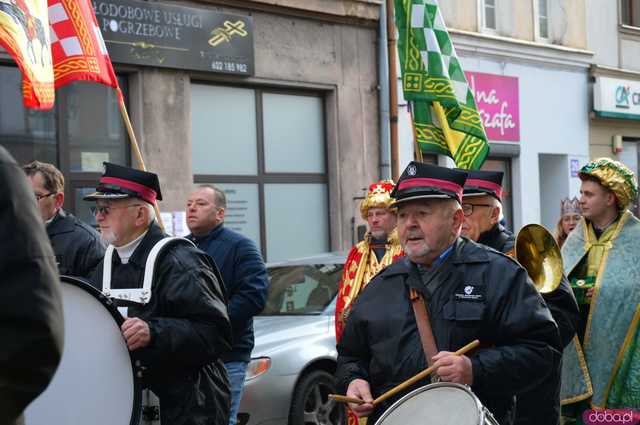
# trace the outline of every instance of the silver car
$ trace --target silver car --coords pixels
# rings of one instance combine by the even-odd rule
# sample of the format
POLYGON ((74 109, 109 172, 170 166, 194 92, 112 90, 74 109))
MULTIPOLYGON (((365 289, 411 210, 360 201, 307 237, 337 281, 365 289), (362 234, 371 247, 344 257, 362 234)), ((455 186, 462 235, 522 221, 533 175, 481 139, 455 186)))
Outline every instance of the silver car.
POLYGON ((336 392, 334 377, 337 356, 334 323, 335 301, 346 255, 333 253, 268 265, 270 288, 265 309, 261 315, 254 318, 255 345, 247 373, 244 391, 238 414, 238 423, 242 425, 288 424, 293 425, 313 424, 324 425, 341 425, 346 422, 344 405, 328 400, 328 394, 336 392))

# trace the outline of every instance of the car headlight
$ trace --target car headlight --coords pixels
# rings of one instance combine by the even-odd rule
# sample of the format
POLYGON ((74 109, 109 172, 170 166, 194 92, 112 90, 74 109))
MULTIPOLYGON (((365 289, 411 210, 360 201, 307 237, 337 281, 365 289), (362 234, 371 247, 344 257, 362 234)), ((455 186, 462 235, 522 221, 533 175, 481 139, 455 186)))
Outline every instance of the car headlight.
POLYGON ((271 366, 271 359, 267 357, 261 357, 259 358, 255 358, 250 361, 247 367, 247 370, 245 380, 250 380, 255 378, 263 374, 269 370, 271 366))

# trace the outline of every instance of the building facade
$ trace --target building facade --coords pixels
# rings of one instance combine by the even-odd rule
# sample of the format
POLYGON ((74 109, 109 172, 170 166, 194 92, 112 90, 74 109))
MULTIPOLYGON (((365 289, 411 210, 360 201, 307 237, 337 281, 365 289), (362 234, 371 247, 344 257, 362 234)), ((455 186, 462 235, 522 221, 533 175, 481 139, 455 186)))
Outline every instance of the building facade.
MULTIPOLYGON (((590 157, 595 158, 605 156, 622 161, 637 174, 639 170, 640 140, 640 0, 620 0, 605 3, 597 0, 588 0, 587 4, 588 38, 588 48, 594 52, 594 63, 590 70, 590 89, 589 93, 590 119, 590 157)), ((638 199, 633 204, 633 211, 638 215, 638 199)))
MULTIPOLYGON (((517 230, 527 223, 541 223, 552 230, 559 217, 561 198, 578 194, 577 169, 589 160, 588 77, 593 54, 587 48, 585 2, 580 0, 528 0, 522 1, 492 0, 453 0, 439 2, 446 24, 471 86, 490 141, 490 157, 482 168, 505 171, 504 214, 508 227, 517 230)), ((413 153, 412 146, 405 141, 402 160, 407 161, 413 153)))
MULTIPOLYGON (((228 196, 226 223, 255 240, 269 261, 346 248, 352 243, 358 200, 369 183, 379 177, 378 39, 381 0, 349 0, 330 2, 319 0, 173 1, 97 0, 92 3, 124 94, 146 168, 159 174, 164 198, 159 205, 168 228, 177 233, 185 232, 183 209, 194 184, 211 183, 222 186, 228 196)), ((21 163, 35 159, 56 164, 66 177, 66 207, 90 223, 92 218, 81 196, 95 186, 104 161, 136 166, 113 89, 92 84, 78 82, 58 90, 55 108, 48 112, 26 110, 21 106, 20 73, 8 54, 0 52, 0 141, 21 163)))

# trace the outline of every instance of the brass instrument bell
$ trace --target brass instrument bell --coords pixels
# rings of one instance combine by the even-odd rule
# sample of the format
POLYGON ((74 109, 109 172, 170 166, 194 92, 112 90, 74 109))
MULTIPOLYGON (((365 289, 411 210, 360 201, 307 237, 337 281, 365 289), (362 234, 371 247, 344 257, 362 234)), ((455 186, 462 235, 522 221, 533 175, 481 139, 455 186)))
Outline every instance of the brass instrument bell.
POLYGON ((514 258, 526 269, 536 288, 541 293, 549 293, 557 289, 560 284, 563 273, 563 264, 559 246, 549 231, 543 226, 536 224, 530 224, 523 227, 517 234, 514 249, 514 258))

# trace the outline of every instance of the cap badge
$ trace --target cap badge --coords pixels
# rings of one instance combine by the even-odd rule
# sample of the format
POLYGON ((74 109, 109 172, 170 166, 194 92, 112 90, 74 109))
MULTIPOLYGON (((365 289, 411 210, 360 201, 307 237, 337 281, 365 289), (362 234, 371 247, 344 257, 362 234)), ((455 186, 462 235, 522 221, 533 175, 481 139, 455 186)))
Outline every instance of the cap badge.
POLYGON ((416 166, 414 165, 409 165, 409 167, 407 169, 407 174, 411 176, 415 176, 417 172, 416 166))

